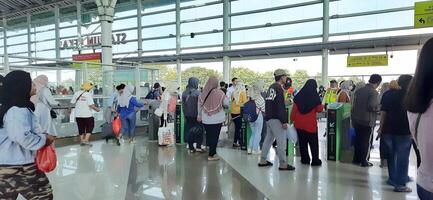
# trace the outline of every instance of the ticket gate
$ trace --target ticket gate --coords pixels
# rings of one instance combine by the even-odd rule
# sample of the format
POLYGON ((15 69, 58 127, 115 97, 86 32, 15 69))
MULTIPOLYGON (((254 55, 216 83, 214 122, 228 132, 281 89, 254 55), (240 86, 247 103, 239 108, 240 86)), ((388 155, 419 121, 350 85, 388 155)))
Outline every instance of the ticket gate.
POLYGON ((185 143, 184 126, 184 117, 181 103, 176 105, 175 120, 175 124, 174 129, 176 141, 176 144, 183 144, 185 143))
POLYGON ((327 106, 327 159, 333 161, 339 161, 348 163, 352 161, 353 153, 353 149, 351 146, 351 139, 349 131, 351 126, 351 122, 350 118, 351 112, 351 104, 334 103, 327 106))

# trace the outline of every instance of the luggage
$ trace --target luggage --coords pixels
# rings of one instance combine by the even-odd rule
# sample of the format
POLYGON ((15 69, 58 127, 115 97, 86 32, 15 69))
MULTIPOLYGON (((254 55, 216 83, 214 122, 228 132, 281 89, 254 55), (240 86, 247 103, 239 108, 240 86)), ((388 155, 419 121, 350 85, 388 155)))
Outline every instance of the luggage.
POLYGON ((168 126, 164 127, 160 127, 158 130, 158 144, 161 146, 170 146, 175 144, 174 126, 174 124, 168 124, 168 126))

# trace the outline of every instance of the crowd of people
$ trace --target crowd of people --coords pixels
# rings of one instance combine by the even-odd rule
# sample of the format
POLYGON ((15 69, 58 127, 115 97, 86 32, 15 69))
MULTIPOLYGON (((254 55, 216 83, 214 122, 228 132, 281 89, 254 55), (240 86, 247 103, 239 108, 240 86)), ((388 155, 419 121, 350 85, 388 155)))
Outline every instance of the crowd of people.
MULTIPOLYGON (((263 82, 257 81, 247 89, 241 79, 233 78, 230 86, 213 76, 209 77, 203 88, 199 88, 199 80, 194 77, 189 78, 186 90, 179 96, 179 89, 175 84, 163 89, 157 82, 145 98, 159 101, 162 106, 161 127, 167 123, 168 113, 173 113, 173 106, 181 96, 186 125, 186 137, 190 153, 202 153, 208 151, 208 161, 219 161, 217 153, 218 142, 222 127, 228 119, 234 124, 234 133, 233 148, 245 145, 241 130, 243 120, 248 120, 252 133, 246 153, 260 155, 259 167, 268 167, 274 165, 269 159, 270 150, 276 143, 276 154, 278 158, 279 170, 296 170, 287 161, 287 131, 291 125, 296 129, 302 164, 314 166, 322 166, 319 152, 317 114, 326 110, 327 105, 338 103, 352 104, 351 121, 356 133, 353 163, 362 167, 374 166, 369 161, 371 146, 378 115, 380 119, 377 139, 381 140, 381 159, 386 160, 389 174, 388 184, 393 186, 395 192, 409 192, 413 190, 406 185, 413 179, 408 176, 410 150, 413 146, 416 151, 418 164, 417 189, 420 199, 433 199, 433 159, 428 150, 433 144, 432 125, 433 113, 433 59, 430 55, 433 51, 433 38, 425 44, 420 53, 415 76, 403 75, 389 84, 382 84, 382 77, 374 73, 367 83, 354 83, 350 81, 344 81, 339 84, 333 80, 328 89, 318 85, 314 79, 309 79, 299 91, 292 87, 292 81, 285 70, 279 69, 274 72, 274 83, 265 90, 263 82), (206 138, 206 148, 202 145, 205 132, 206 138), (292 112, 288 113, 287 106, 292 106, 292 112), (255 108, 251 113, 245 108, 255 108), (380 93, 377 88, 383 86, 380 93)), ((36 168, 35 159, 35 152, 45 146, 50 145, 55 141, 57 133, 53 121, 55 115, 51 108, 59 104, 53 97, 48 84, 48 77, 41 75, 32 80, 29 73, 17 70, 0 77, 0 165, 0 195, 2 199, 16 199, 19 193, 28 199, 53 199, 52 189, 47 176, 36 168)), ((121 136, 129 138, 129 143, 135 143, 135 132, 136 110, 149 103, 141 101, 134 96, 135 87, 120 83, 115 89, 108 102, 105 119, 108 123, 115 117, 120 117, 122 124, 121 136)), ((95 103, 92 95, 101 89, 86 81, 79 90, 75 92, 71 102, 75 107, 75 115, 82 146, 91 146, 90 139, 94 126, 93 113, 101 110, 95 103)))

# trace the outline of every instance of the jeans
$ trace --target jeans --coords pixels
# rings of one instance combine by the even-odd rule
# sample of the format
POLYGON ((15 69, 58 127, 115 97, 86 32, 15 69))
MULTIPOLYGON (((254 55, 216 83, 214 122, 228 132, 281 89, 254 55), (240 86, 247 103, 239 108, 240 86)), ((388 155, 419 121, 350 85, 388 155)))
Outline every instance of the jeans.
POLYGON ((222 123, 218 124, 204 124, 204 127, 206 132, 207 140, 207 144, 209 147, 209 156, 211 157, 215 155, 216 153, 216 149, 218 144, 219 136, 221 131, 222 123))
POLYGON ((259 151, 259 147, 260 143, 262 130, 263 124, 263 117, 262 113, 259 113, 257 120, 255 122, 251 122, 249 123, 252 131, 252 134, 249 143, 249 148, 254 151, 259 151))
POLYGON ((354 122, 353 125, 355 129, 356 134, 355 141, 355 149, 353 162, 357 164, 365 164, 369 161, 370 147, 371 143, 370 142, 372 135, 372 128, 368 126, 361 125, 357 123, 354 122))
POLYGON ((186 120, 185 127, 185 136, 189 138, 187 140, 190 151, 191 150, 194 150, 194 148, 193 144, 196 143, 196 147, 197 149, 201 149, 201 145, 203 140, 203 133, 198 134, 194 134, 190 132, 191 128, 198 126, 200 126, 202 125, 198 122, 196 117, 186 117, 185 120, 186 120))
POLYGON ((137 113, 133 112, 131 113, 125 117, 121 117, 122 124, 121 131, 124 136, 128 136, 128 138, 133 138, 135 137, 136 119, 136 114, 137 113))
POLYGON ((277 155, 279 159, 280 168, 281 167, 286 167, 287 165, 287 158, 286 154, 287 144, 287 136, 285 133, 286 130, 283 129, 282 124, 279 119, 271 119, 267 121, 267 132, 266 137, 264 141, 263 146, 261 157, 261 162, 266 162, 267 158, 269 152, 273 142, 276 140, 278 144, 277 149, 277 155))
POLYGON ((297 129, 299 145, 301 156, 301 162, 305 164, 310 164, 310 158, 308 150, 308 146, 309 146, 311 151, 313 163, 315 163, 319 162, 319 150, 318 137, 318 133, 310 133, 306 131, 298 129, 297 129))
POLYGON ((242 144, 243 142, 241 135, 242 121, 242 116, 241 118, 240 114, 231 114, 231 116, 235 125, 235 129, 234 144, 242 144))
POLYGON ((412 141, 410 135, 397 135, 383 134, 383 140, 386 146, 388 151, 388 155, 387 159, 388 163, 388 169, 390 182, 394 184, 395 187, 405 187, 409 179, 408 175, 409 159, 412 141))

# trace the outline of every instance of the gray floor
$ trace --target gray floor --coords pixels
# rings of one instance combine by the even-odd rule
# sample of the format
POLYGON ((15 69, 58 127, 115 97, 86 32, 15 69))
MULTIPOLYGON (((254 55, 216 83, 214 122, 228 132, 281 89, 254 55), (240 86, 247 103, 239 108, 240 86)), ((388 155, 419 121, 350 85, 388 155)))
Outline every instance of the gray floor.
MULTIPOLYGON (((375 166, 371 168, 362 168, 349 164, 327 161, 325 152, 326 140, 320 136, 321 157, 325 164, 321 167, 313 167, 301 165, 298 157, 290 157, 289 161, 297 167, 295 172, 280 172, 275 166, 271 168, 257 168, 258 156, 247 155, 245 151, 241 151, 230 148, 218 148, 218 154, 222 157, 222 161, 208 163, 206 154, 189 154, 184 146, 159 148, 156 143, 150 142, 144 137, 140 137, 136 145, 124 144, 120 147, 100 141, 93 142, 94 147, 81 147, 77 145, 66 146, 57 148, 58 163, 56 170, 48 175, 54 190, 55 199, 66 200, 118 200, 122 199, 133 200, 144 199, 148 200, 171 199, 201 200, 208 199, 244 199, 248 200, 279 199, 313 200, 318 199, 346 200, 355 199, 388 199, 392 200, 417 199, 415 191, 408 194, 394 193, 391 187, 386 185, 387 175, 387 170, 378 167, 379 159, 378 145, 375 140, 375 147, 372 151, 371 158, 375 166)), ((416 178, 415 156, 411 155, 410 176, 416 178)), ((269 159, 278 163, 272 149, 269 159)), ((320 135, 323 135, 324 125, 320 124, 320 135)), ((411 182, 408 186, 415 190, 415 183, 411 182)))

